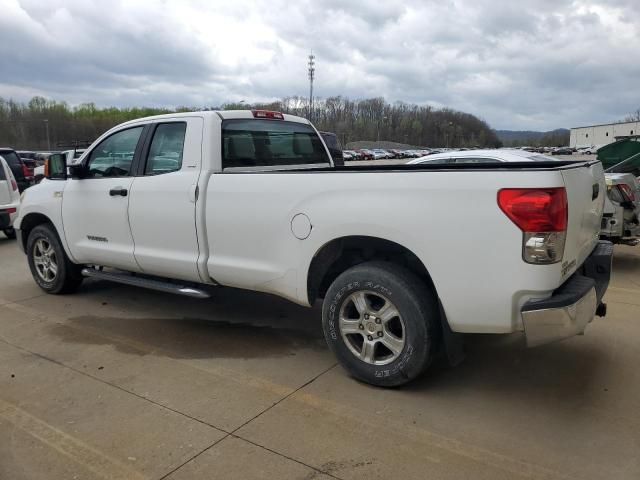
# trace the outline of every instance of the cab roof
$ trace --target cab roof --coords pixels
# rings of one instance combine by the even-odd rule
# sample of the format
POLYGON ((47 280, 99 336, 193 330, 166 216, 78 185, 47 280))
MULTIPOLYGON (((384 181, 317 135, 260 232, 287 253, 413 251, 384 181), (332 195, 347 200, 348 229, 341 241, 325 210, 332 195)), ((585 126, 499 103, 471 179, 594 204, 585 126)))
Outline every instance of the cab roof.
MULTIPOLYGON (((211 110, 207 111, 196 111, 173 113, 152 116, 134 119, 122 124, 123 125, 143 122, 146 121, 156 121, 166 119, 172 119, 184 117, 190 117, 197 116, 205 118, 208 117, 217 117, 223 120, 238 119, 251 119, 255 118, 253 112, 255 110, 211 110)), ((305 118, 284 113, 283 115, 284 121, 310 124, 310 122, 305 118)), ((275 121, 283 121, 281 120, 272 120, 275 121)))

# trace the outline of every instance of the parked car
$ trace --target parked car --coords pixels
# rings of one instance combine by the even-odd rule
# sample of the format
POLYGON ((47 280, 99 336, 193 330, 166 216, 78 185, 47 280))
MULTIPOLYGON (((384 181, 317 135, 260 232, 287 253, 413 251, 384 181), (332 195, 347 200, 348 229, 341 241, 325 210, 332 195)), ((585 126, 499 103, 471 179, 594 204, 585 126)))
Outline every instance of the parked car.
POLYGON ((17 216, 20 205, 20 195, 16 181, 12 170, 4 158, 0 155, 0 229, 8 238, 13 239, 17 237, 13 225, 14 221, 17 216))
POLYGON ((29 184, 34 184, 34 170, 36 167, 36 161, 31 159, 25 158, 20 158, 21 163, 22 162, 25 178, 29 184))
POLYGON ((582 333, 594 316, 606 314, 602 299, 609 282, 612 245, 597 239, 604 202, 605 183, 600 162, 561 161, 504 163, 498 170, 472 164, 456 167, 433 165, 366 165, 336 169, 320 135, 306 119, 277 112, 244 110, 179 113, 137 119, 115 127, 101 136, 74 166, 49 164, 48 179, 26 191, 15 227, 35 283, 50 295, 74 291, 86 276, 200 298, 208 296, 207 286, 222 285, 271 293, 308 307, 323 298, 322 327, 329 346, 345 369, 358 379, 380 386, 397 386, 420 376, 441 346, 451 356, 460 351, 461 333, 508 333, 523 330, 531 347, 582 333), (165 169, 164 158, 180 158, 172 172, 165 169))
POLYGON ((568 147, 558 147, 551 151, 552 155, 572 155, 573 153, 573 149, 568 147))
POLYGON ((606 180, 608 197, 604 209, 600 237, 615 243, 619 243, 634 246, 640 243, 640 185, 636 177, 628 173, 606 173, 606 180))
POLYGON ((579 148, 577 149, 577 153, 589 155, 598 153, 597 152, 598 148, 594 146, 589 146, 591 147, 585 147, 579 148))
POLYGON ((18 151, 16 152, 20 158, 24 160, 26 159, 31 160, 35 162, 37 158, 37 153, 33 151, 18 151))
POLYGON ((351 160, 349 161, 359 160, 362 156, 357 152, 353 150, 344 150, 343 153, 345 160, 351 160))
POLYGON ((361 155, 361 159, 366 160, 373 160, 374 158, 373 152, 371 150, 365 149, 361 149, 356 151, 361 155))
POLYGON ((374 160, 385 159, 391 158, 391 157, 390 153, 385 150, 381 149, 373 149, 372 152, 374 159, 374 160))
POLYGON ((11 148, 0 148, 0 154, 5 160, 11 169, 20 193, 22 192, 32 184, 29 178, 30 173, 27 167, 20 159, 15 150, 11 148))
POLYGON ((404 150, 396 149, 391 149, 387 151, 392 154, 392 158, 398 159, 402 158, 406 158, 406 154, 404 150))

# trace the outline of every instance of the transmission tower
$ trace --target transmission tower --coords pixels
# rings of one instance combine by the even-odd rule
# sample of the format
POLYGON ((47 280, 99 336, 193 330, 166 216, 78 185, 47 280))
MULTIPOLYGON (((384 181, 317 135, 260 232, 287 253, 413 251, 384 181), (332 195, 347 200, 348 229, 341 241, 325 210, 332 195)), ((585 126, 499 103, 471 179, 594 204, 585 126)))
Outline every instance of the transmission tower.
POLYGON ((313 109, 313 84, 315 76, 315 57, 312 51, 308 57, 308 67, 309 89, 309 120, 312 121, 313 109))

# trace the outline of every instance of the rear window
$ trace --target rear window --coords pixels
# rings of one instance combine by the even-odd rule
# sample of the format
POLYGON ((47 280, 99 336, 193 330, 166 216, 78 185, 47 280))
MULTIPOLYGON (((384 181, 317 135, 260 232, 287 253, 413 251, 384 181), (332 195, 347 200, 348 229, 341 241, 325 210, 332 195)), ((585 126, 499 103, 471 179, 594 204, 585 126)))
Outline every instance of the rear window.
POLYGON ((0 181, 3 180, 7 180, 5 171, 4 162, 1 162, 0 160, 0 181))
POLYGON ((222 127, 222 169, 230 168, 284 166, 319 164, 328 164, 329 160, 322 141, 312 127, 303 123, 272 120, 239 119, 224 121, 222 127))

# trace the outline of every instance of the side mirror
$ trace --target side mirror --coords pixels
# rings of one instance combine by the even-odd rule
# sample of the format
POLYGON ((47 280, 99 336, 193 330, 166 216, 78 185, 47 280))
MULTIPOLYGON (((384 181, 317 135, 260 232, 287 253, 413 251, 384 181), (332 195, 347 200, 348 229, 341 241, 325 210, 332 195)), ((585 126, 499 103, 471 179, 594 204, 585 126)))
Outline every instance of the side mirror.
POLYGON ((69 176, 74 179, 82 179, 87 177, 88 175, 88 171, 86 167, 81 163, 72 165, 68 166, 69 176))
POLYGON ((45 160, 44 173, 45 178, 52 180, 63 180, 67 178, 66 156, 61 154, 54 154, 45 160))

